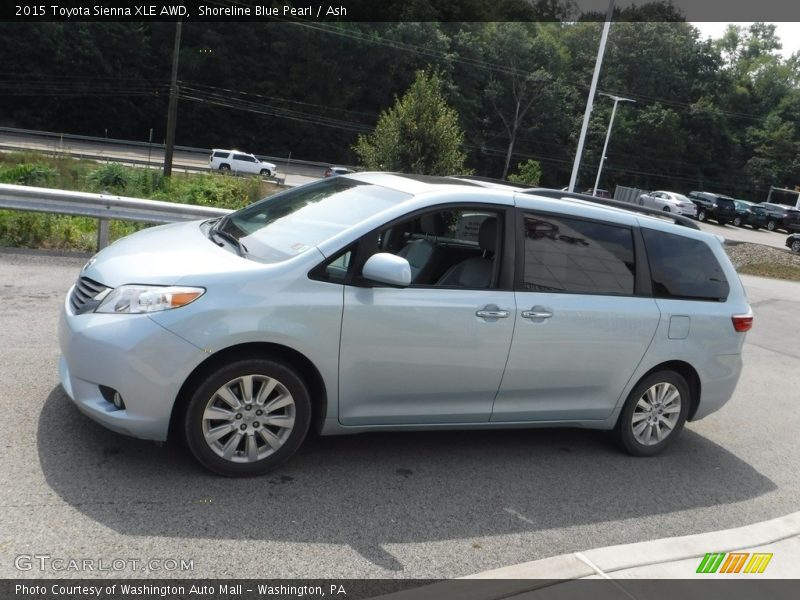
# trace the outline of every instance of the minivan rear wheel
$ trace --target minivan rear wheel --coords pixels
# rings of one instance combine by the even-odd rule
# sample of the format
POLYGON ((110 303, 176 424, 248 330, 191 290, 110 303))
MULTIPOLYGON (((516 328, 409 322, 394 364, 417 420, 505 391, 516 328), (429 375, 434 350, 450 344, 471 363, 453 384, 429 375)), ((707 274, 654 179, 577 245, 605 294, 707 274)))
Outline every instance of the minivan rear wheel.
POLYGON ((697 217, 699 221, 704 222, 707 220, 707 215, 705 210, 701 209, 698 213, 697 217))
POLYGON ((615 431, 618 441, 629 454, 636 456, 652 456, 661 452, 677 438, 686 421, 690 403, 690 394, 688 386, 684 378, 674 371, 664 370, 649 375, 640 381, 628 397, 618 420, 615 431))
POLYGON ((187 408, 184 426, 185 439, 192 454, 204 467, 217 474, 234 477, 259 475, 274 469, 292 456, 305 438, 310 423, 311 405, 307 387, 295 371, 285 364, 268 359, 255 358, 234 361, 215 370, 200 384, 192 395, 187 408))

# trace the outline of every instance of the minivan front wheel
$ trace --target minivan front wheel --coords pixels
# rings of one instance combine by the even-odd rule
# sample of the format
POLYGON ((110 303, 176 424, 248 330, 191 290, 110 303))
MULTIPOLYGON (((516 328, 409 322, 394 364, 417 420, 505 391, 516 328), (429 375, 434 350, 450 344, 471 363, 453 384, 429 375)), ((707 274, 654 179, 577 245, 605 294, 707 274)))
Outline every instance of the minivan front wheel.
POLYGON ((667 370, 654 373, 644 378, 634 389, 629 396, 620 415, 616 429, 617 438, 626 451, 635 456, 652 456, 661 452, 677 437, 687 418, 690 402, 689 388, 684 378, 676 372, 667 370))
POLYGON ((208 378, 197 387, 188 404, 184 425, 186 442, 192 454, 204 467, 218 474, 228 476, 249 476, 263 474, 277 467, 293 455, 303 441, 309 428, 311 409, 309 393, 301 378, 287 365, 268 359, 245 359, 232 362, 212 372, 208 378))

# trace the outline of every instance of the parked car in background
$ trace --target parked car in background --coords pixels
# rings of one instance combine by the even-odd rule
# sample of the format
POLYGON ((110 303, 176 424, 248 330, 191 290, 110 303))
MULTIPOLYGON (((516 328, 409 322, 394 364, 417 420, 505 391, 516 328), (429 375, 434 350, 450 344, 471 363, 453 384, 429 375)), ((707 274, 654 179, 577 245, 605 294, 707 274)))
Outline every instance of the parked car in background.
POLYGON ((785 245, 790 248, 793 252, 800 253, 800 233, 795 233, 797 234, 792 234, 787 237, 785 245))
POLYGON ((755 230, 766 226, 767 222, 767 212, 761 205, 745 200, 735 199, 736 215, 733 220, 733 225, 740 227, 747 225, 751 226, 755 230))
POLYGON ((694 203, 683 194, 667 191, 653 191, 639 196, 639 204, 646 207, 687 216, 696 217, 697 213, 697 209, 694 203))
POLYGON ((339 175, 344 175, 349 174, 354 172, 353 170, 346 167, 340 166, 329 166, 324 173, 324 177, 329 177, 339 175))
POLYGON ((772 203, 764 202, 759 205, 767 212, 767 221, 766 228, 770 231, 784 230, 788 233, 800 232, 800 211, 790 206, 772 203))
POLYGON ((253 174, 258 174, 267 177, 274 176, 277 170, 275 164, 262 161, 252 154, 248 154, 233 150, 213 149, 209 161, 209 168, 214 170, 229 171, 236 173, 253 174))
POLYGON ((212 472, 233 476, 257 475, 276 467, 295 453, 311 427, 328 435, 360 432, 558 426, 612 430, 623 448, 635 456, 654 456, 675 441, 686 421, 699 420, 720 409, 732 396, 741 372, 743 343, 754 318, 742 285, 718 237, 678 222, 686 218, 643 215, 637 205, 624 209, 529 192, 484 187, 450 178, 379 173, 361 173, 324 179, 279 193, 218 219, 171 224, 140 231, 105 248, 83 267, 62 306, 59 328, 61 383, 81 412, 116 432, 154 441, 181 434, 195 458, 212 472))
POLYGON ((730 197, 710 192, 692 191, 687 197, 697 206, 697 219, 702 222, 710 220, 714 220, 721 226, 733 221, 736 215, 736 209, 734 199, 730 197))

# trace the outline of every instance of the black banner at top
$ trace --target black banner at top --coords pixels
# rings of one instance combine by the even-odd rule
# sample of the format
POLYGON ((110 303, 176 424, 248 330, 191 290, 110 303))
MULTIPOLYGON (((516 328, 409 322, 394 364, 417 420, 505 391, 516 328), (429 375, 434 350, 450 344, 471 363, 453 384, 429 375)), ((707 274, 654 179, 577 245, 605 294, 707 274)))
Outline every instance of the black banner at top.
MULTIPOLYGON (((9 0, 0 4, 0 20, 10 22, 63 21, 87 22, 94 21, 173 21, 180 19, 190 22, 261 21, 265 22, 286 20, 372 22, 423 21, 454 22, 515 21, 550 21, 605 20, 610 0, 284 0, 9 0)), ((783 0, 668 0, 650 2, 640 0, 615 0, 614 20, 631 21, 663 21, 684 20, 692 22, 709 21, 740 22, 763 21, 800 21, 800 3, 783 0)))

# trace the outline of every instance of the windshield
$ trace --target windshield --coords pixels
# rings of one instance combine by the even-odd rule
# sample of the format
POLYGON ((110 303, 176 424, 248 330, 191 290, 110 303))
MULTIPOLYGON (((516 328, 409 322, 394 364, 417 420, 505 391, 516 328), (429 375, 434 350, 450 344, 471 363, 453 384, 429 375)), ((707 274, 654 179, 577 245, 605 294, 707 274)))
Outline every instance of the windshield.
POLYGON ((398 203, 410 198, 411 194, 349 179, 336 177, 298 187, 259 201, 224 218, 217 224, 217 229, 236 238, 246 247, 248 258, 270 263, 279 262, 308 250, 354 225, 383 211, 398 203))

